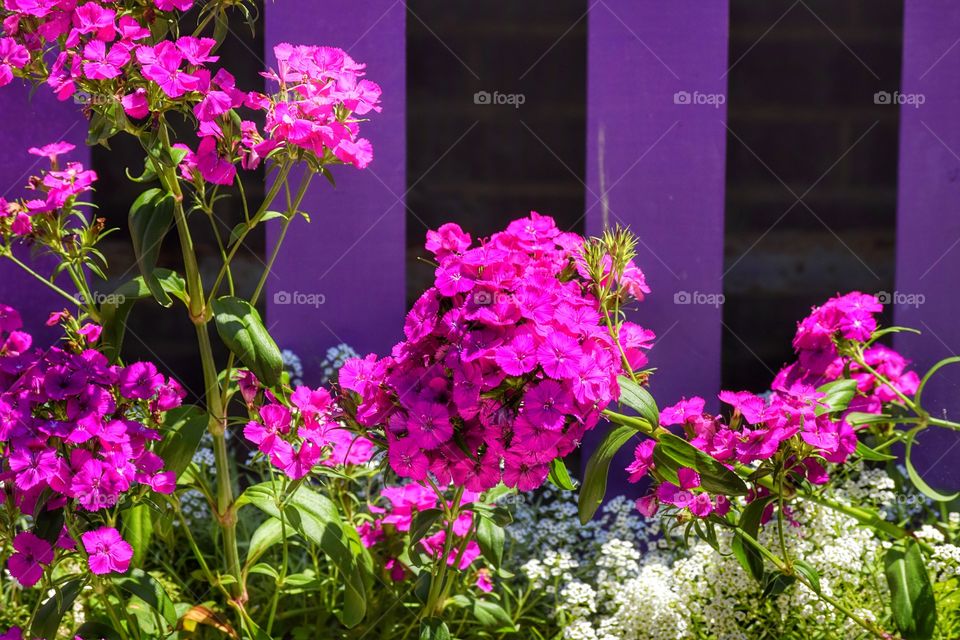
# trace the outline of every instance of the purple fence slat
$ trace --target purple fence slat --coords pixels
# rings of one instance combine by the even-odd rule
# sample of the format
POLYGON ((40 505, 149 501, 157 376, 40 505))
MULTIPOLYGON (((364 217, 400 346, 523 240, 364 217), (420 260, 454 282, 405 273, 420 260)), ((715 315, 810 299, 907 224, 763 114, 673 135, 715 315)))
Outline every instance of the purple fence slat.
MULTIPOLYGON (((896 346, 922 370, 945 356, 960 354, 960 323, 958 319, 958 279, 960 275, 960 85, 960 50, 955 46, 960 27, 960 5, 950 0, 905 0, 901 95, 918 94, 925 98, 919 107, 908 104, 901 105, 898 205, 896 294, 894 299, 896 324, 915 327, 924 332, 922 336, 904 334, 897 337, 896 346)), ((924 434, 915 450, 917 466, 932 485, 960 488, 960 471, 954 461, 960 456, 959 435, 932 429, 924 434)), ((955 421, 960 415, 960 369, 957 365, 940 371, 924 392, 924 404, 936 414, 946 410, 955 421)))
MULTIPOLYGON (((405 216, 406 166, 405 143, 405 4, 388 0, 371 0, 360 3, 330 5, 335 10, 319 12, 318 3, 307 0, 287 0, 265 4, 267 61, 273 65, 272 47, 279 42, 343 47, 354 59, 367 64, 367 78, 381 84, 383 112, 362 125, 362 134, 374 144, 374 162, 363 171, 347 167, 333 168, 338 187, 334 189, 322 178, 315 179, 302 207, 312 217, 309 224, 299 219, 292 224, 268 284, 267 321, 281 348, 293 349, 302 359, 308 381, 318 382, 320 362, 328 348, 344 341, 362 354, 373 352, 383 355, 402 337, 402 323, 405 311, 405 216)), ((273 225, 267 235, 268 251, 274 244, 278 231, 273 225)))
MULTIPOLYGON (((711 297, 722 293, 726 91, 728 31, 728 3, 679 0, 667 6, 656 0, 601 0, 590 9, 588 42, 587 233, 598 234, 604 227, 618 223, 630 226, 641 238, 637 259, 653 291, 631 318, 659 334, 651 355, 651 364, 661 368, 652 378, 651 389, 660 406, 672 404, 685 395, 699 394, 714 402, 720 384, 721 310, 711 297)), ((623 476, 619 459, 611 474, 611 482, 623 476)), ((600 438, 602 428, 589 435, 587 449, 600 438)), ((611 487, 611 494, 625 491, 622 485, 611 487)))
MULTIPOLYGON (((90 152, 84 143, 87 131, 87 123, 76 104, 71 101, 60 103, 46 87, 40 87, 31 98, 28 86, 15 82, 0 89, 0 111, 4 117, 1 136, 4 143, 4 150, 0 157, 0 197, 10 199, 24 195, 24 187, 29 176, 48 166, 48 160, 27 154, 28 148, 62 140, 75 144, 78 148, 63 159, 78 161, 89 166, 90 152)), ((45 287, 8 260, 0 260, 0 301, 20 309, 27 329, 39 339, 45 337, 53 338, 61 333, 58 329, 45 330, 44 322, 51 311, 68 307, 70 303, 45 287)), ((31 261, 29 251, 22 251, 16 256, 45 276, 50 274, 52 267, 49 261, 31 261)), ((73 287, 66 276, 57 281, 62 288, 71 291, 73 287)))

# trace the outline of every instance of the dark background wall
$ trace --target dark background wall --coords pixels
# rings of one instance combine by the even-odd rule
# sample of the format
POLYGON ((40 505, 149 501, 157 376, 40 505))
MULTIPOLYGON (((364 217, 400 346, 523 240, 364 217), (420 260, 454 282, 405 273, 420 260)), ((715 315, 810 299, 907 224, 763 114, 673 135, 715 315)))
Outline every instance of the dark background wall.
MULTIPOLYGON (((764 388, 775 370, 790 358, 789 342, 796 321, 814 304, 842 290, 891 291, 893 283, 898 108, 873 102, 876 91, 896 91, 900 77, 902 0, 731 0, 728 90, 728 139, 724 295, 724 387, 764 388)), ((590 14, 586 0, 487 0, 483 1, 411 0, 408 5, 408 205, 406 242, 408 259, 407 294, 412 300, 432 281, 432 268, 420 261, 425 230, 453 220, 475 235, 488 235, 531 210, 552 215, 568 230, 583 231, 585 143, 586 37, 590 14), (477 91, 522 97, 522 104, 477 104, 477 91)), ((192 330, 183 314, 159 313, 143 308, 135 311, 128 344, 132 356, 160 360, 191 387, 200 389, 192 330)), ((93 164, 102 177, 96 200, 109 221, 122 229, 107 247, 114 274, 133 266, 126 233, 126 211, 140 189, 124 178, 123 168, 140 169, 140 151, 126 148, 120 158, 95 150, 93 164)), ((263 41, 238 22, 219 54, 243 87, 262 87, 263 41)), ((251 289, 262 267, 263 235, 254 239, 253 252, 241 255, 237 286, 251 289)), ((246 190, 253 203, 262 197, 262 174, 246 174, 246 190)), ((238 214, 236 206, 225 201, 218 223, 228 232, 238 214)), ((197 240, 209 264, 217 257, 211 236, 201 231, 197 240)), ((164 246, 166 262, 176 263, 179 249, 173 236, 164 246)))
POLYGON ((586 59, 586 3, 580 0, 452 2, 441 0, 413 0, 408 3, 408 173, 411 190, 408 196, 408 297, 413 301, 432 282, 433 270, 419 262, 425 230, 453 220, 475 235, 487 236, 533 210, 554 216, 563 228, 582 232, 584 203, 586 59), (517 105, 493 103, 495 93, 516 96, 517 105), (477 92, 489 93, 492 104, 483 104, 477 92))
POLYGON ((895 92, 900 82, 903 1, 769 0, 731 0, 728 94, 728 141, 725 251, 723 373, 725 388, 763 387, 789 356, 795 324, 815 304, 835 293, 857 289, 868 292, 893 291, 897 155, 898 107, 874 102, 876 91, 895 92))

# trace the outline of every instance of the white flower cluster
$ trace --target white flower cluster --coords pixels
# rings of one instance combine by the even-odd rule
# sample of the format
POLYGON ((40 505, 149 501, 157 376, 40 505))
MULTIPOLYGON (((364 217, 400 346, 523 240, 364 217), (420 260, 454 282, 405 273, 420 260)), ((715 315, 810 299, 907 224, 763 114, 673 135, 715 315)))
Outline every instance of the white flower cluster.
POLYGON ((333 376, 343 365, 347 360, 360 356, 349 344, 341 343, 333 347, 330 347, 327 351, 324 360, 320 363, 323 373, 322 383, 325 384, 329 383, 333 376))
POLYGON ((303 366, 300 358, 294 351, 287 349, 283 349, 281 355, 283 366, 290 376, 290 382, 291 386, 295 387, 303 385, 303 366))
MULTIPOLYGON (((730 550, 731 534, 717 529, 721 554, 694 535, 687 547, 674 531, 664 536, 655 520, 644 522, 635 512, 631 502, 623 498, 613 499, 605 508, 600 519, 580 528, 572 494, 561 495, 552 489, 534 499, 525 499, 516 511, 514 524, 508 528, 509 549, 532 589, 541 590, 550 604, 545 609, 563 629, 564 640, 743 639, 763 637, 800 637, 861 638, 864 630, 828 605, 802 584, 793 584, 777 595, 764 596, 763 587, 744 571, 730 550)), ((781 555, 804 559, 819 571, 821 589, 867 620, 879 620, 889 598, 881 564, 885 547, 872 531, 837 511, 811 502, 794 502, 785 529, 786 550, 781 549, 775 521, 761 530, 761 542, 781 555)), ((890 513, 897 509, 896 485, 883 470, 860 470, 837 484, 830 497, 843 503, 869 506, 890 513)), ((924 527, 919 534, 935 546, 930 569, 940 582, 960 573, 960 547, 943 543, 943 534, 933 527, 924 527)))

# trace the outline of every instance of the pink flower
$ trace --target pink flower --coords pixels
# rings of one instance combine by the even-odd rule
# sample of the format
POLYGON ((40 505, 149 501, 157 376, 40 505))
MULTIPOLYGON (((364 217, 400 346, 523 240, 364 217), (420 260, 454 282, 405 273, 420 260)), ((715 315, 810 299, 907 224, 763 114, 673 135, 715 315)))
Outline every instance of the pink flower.
POLYGON ((508 375, 517 376, 529 373, 537 366, 536 345, 533 336, 528 333, 518 333, 508 345, 498 348, 495 353, 496 362, 508 375))
POLYGON ((163 41, 154 48, 142 46, 137 50, 138 61, 143 65, 142 72, 144 77, 155 82, 169 98, 179 98, 186 93, 198 90, 200 86, 200 78, 180 69, 184 56, 174 44, 168 41, 163 41))
POLYGON ((227 185, 232 184, 236 176, 236 169, 233 163, 218 155, 216 139, 212 137, 204 137, 201 141, 196 154, 197 169, 205 180, 214 184, 227 185))
POLYGON ((73 17, 74 28, 67 42, 68 46, 76 46, 80 34, 93 34, 97 40, 108 42, 114 39, 116 35, 116 27, 115 22, 116 14, 114 10, 105 8, 96 2, 92 1, 79 6, 75 11, 73 17))
POLYGON ((625 470, 630 474, 628 482, 637 482, 645 476, 649 470, 653 468, 653 452, 656 445, 656 441, 652 439, 647 439, 636 446, 634 454, 634 461, 625 470))
POLYGON ((122 67, 129 62, 130 56, 128 47, 122 43, 118 43, 110 47, 109 52, 105 43, 99 40, 92 40, 84 48, 83 55, 84 59, 83 68, 84 75, 89 79, 102 80, 115 78, 120 75, 122 67))
POLYGON ((577 377, 577 367, 582 352, 577 343, 574 339, 562 333, 553 332, 549 335, 537 351, 537 357, 545 372, 551 377, 557 379, 569 379, 577 377))
POLYGON ((388 456, 392 469, 400 475, 417 481, 424 480, 429 466, 429 460, 412 437, 395 441, 389 450, 388 456))
POLYGON ((60 142, 52 143, 39 147, 31 147, 28 151, 30 154, 48 158, 51 162, 55 164, 58 156, 71 152, 75 149, 75 145, 61 140, 60 142))
POLYGON ((210 54, 217 41, 212 38, 198 38, 190 36, 184 36, 177 39, 176 46, 186 59, 189 64, 196 66, 201 66, 209 62, 215 62, 219 60, 218 56, 210 55, 210 54))
POLYGON ((113 572, 122 574, 128 570, 133 554, 133 547, 123 539, 118 531, 111 527, 101 527, 101 528, 81 534, 81 541, 88 555, 89 568, 94 574, 103 575, 113 572))
POLYGON ((20 69, 27 65, 30 59, 29 51, 12 38, 5 37, 0 39, 0 86, 4 86, 10 83, 13 78, 12 68, 20 69))
POLYGON ((305 476, 318 464, 323 454, 322 449, 314 443, 309 441, 302 442, 298 449, 284 441, 278 441, 270 454, 271 463, 280 469, 289 477, 296 480, 305 476))
POLYGON ((156 7, 162 11, 170 11, 177 10, 185 12, 192 8, 195 0, 154 0, 156 7))
POLYGON ((509 487, 514 487, 523 492, 530 491, 542 485, 549 473, 549 465, 533 462, 526 456, 514 453, 508 453, 505 457, 502 479, 505 485, 509 487))
POLYGON ((5 632, 0 635, 0 640, 23 640, 23 633, 21 627, 11 627, 5 632))
POLYGON ((486 568, 482 568, 478 570, 476 584, 477 588, 485 593, 489 593, 493 591, 494 587, 492 579, 492 572, 486 568))
POLYGON ((22 532, 13 539, 13 546, 15 553, 10 556, 7 562, 7 567, 12 575, 24 587, 32 587, 39 581, 43 573, 43 567, 50 564, 54 557, 53 549, 49 543, 30 532, 22 532))
POLYGON ((364 138, 360 138, 355 141, 345 139, 341 139, 336 147, 333 151, 335 156, 344 162, 355 166, 360 169, 366 168, 373 160, 373 152, 372 143, 368 140, 364 138))
POLYGON ((704 399, 699 397, 694 397, 688 400, 684 398, 676 404, 662 409, 660 415, 660 421, 661 425, 666 426, 677 425, 686 423, 690 419, 701 416, 703 414, 705 403, 704 399))
POLYGON ((415 402, 408 410, 408 417, 407 426, 411 438, 415 439, 419 446, 425 449, 433 449, 446 442, 453 435, 453 428, 449 419, 449 413, 443 406, 429 402, 415 402))
POLYGON ((747 391, 736 392, 728 391, 721 391, 719 395, 720 400, 730 405, 743 416, 746 421, 750 424, 759 424, 763 420, 765 404, 763 399, 747 391))
POLYGON ((126 95, 120 100, 126 114, 132 118, 139 119, 146 117, 150 113, 146 89, 141 87, 137 89, 132 93, 126 95))
POLYGON ((102 327, 99 325, 91 323, 86 323, 78 330, 78 334, 86 338, 87 342, 91 344, 96 342, 99 338, 102 332, 102 327))
POLYGON ((572 407, 563 388, 558 382, 551 380, 545 380, 525 394, 520 414, 529 422, 540 425, 550 430, 558 431, 563 428, 566 415, 572 411, 572 407))
POLYGON ((159 374, 155 365, 149 362, 137 362, 123 368, 119 374, 120 391, 125 397, 133 399, 148 399, 154 396, 164 381, 163 376, 159 374))

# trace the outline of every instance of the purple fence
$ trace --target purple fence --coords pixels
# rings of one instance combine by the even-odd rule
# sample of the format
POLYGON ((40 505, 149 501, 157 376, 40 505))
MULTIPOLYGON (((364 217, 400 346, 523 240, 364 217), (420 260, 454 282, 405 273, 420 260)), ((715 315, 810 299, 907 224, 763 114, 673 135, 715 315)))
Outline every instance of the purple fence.
MULTIPOLYGON (((267 322, 280 345, 302 355, 306 378, 317 380, 317 367, 327 348, 345 342, 361 352, 386 353, 402 336, 402 323, 405 312, 405 194, 406 190, 405 81, 405 8, 402 2, 375 0, 340 7, 320 20, 305 19, 316 5, 308 0, 286 0, 266 5, 266 38, 269 63, 274 44, 285 42, 339 46, 367 65, 368 74, 383 87, 383 113, 365 124, 364 135, 374 141, 374 164, 362 171, 346 169, 336 172, 337 189, 320 179, 313 183, 302 207, 312 215, 310 224, 298 219, 290 227, 284 248, 268 282, 267 322)), ((276 242, 276 226, 268 230, 268 248, 276 242)))
MULTIPOLYGON (((588 38, 587 232, 594 235, 615 224, 630 226, 640 237, 637 262, 644 270, 653 293, 639 305, 632 319, 656 332, 658 339, 650 355, 652 365, 663 367, 652 379, 652 391, 661 404, 671 404, 684 395, 699 394, 715 402, 720 383, 721 307, 703 303, 722 292, 724 214, 725 100, 727 60, 728 2, 701 3, 694 0, 673 3, 667 12, 657 0, 611 0, 593 5, 589 15, 588 38)), ((599 429, 587 435, 588 446, 603 436, 599 429)), ((622 458, 632 454, 624 449, 622 458)))
MULTIPOLYGON (((22 197, 27 178, 46 166, 47 159, 27 154, 30 147, 65 140, 78 146, 65 159, 89 164, 90 150, 84 143, 87 133, 87 124, 74 102, 59 103, 49 90, 42 88, 31 95, 29 87, 11 85, 0 91, 0 111, 9 125, 4 130, 4 152, 0 156, 0 198, 22 197)), ((39 339, 60 334, 58 330, 45 330, 44 323, 49 312, 69 306, 69 302, 45 287, 34 285, 33 278, 7 260, 0 261, 0 301, 17 306, 31 332, 39 339)), ((48 276, 51 270, 41 262, 32 264, 40 275, 48 276)), ((65 275, 57 284, 71 292, 73 286, 65 275)), ((27 251, 18 256, 24 260, 30 258, 27 251)))
MULTIPOLYGON (((663 405, 693 393, 712 398, 720 383, 721 311, 710 300, 722 292, 725 144, 728 1, 677 0, 668 6, 655 0, 597 0, 588 11, 588 81, 586 227, 590 234, 617 223, 628 225, 640 235, 639 259, 654 293, 639 306, 634 319, 657 332, 659 339, 651 354, 652 365, 664 367, 654 378, 654 394, 663 405)), ((368 64, 369 75, 383 85, 383 113, 365 126, 365 135, 374 141, 376 162, 364 171, 338 171, 336 190, 318 180, 303 203, 313 222, 295 221, 268 283, 267 319, 280 345, 305 356, 306 377, 316 380, 325 349, 343 341, 363 352, 387 352, 400 337, 405 306, 406 130, 405 3, 377 0, 338 6, 321 20, 310 19, 316 4, 305 0, 287 0, 265 4, 267 52, 282 41, 337 45, 368 64)), ((924 337, 900 336, 897 345, 922 367, 960 350, 955 282, 960 271, 960 217, 956 214, 960 185, 960 7, 951 0, 905 0, 902 93, 924 95, 923 107, 902 106, 897 247, 896 322, 924 330, 924 337)), ((0 107, 6 119, 5 153, 0 156, 0 197, 18 194, 37 159, 25 153, 37 141, 70 140, 79 146, 72 158, 89 161, 89 151, 82 146, 86 127, 75 104, 59 104, 43 89, 28 100, 26 88, 9 87, 0 92, 0 107)), ((32 328, 41 325, 46 312, 61 305, 54 295, 29 285, 29 277, 7 263, 0 267, 0 299, 18 304, 32 328)), ((934 484, 955 484, 960 474, 941 464, 960 439, 926 436, 918 453, 934 484)), ((960 368, 947 371, 930 389, 929 399, 945 410, 960 411, 960 368)), ((278 227, 268 229, 268 250, 278 241, 278 227)))
MULTIPOLYGON (((960 5, 950 0, 907 0, 905 4, 903 64, 901 94, 924 96, 920 108, 907 104, 901 106, 896 279, 895 306, 896 323, 921 329, 923 336, 904 334, 897 337, 897 347, 923 369, 942 358, 960 353, 957 282, 960 274, 960 90, 960 49, 957 45, 957 35, 960 31, 960 5)), ((960 473, 955 465, 945 464, 960 442, 956 434, 934 429, 919 439, 915 450, 918 466, 933 485, 960 487, 960 473)), ((956 414, 960 407, 960 368, 947 368, 938 373, 924 394, 924 405, 956 414)))

